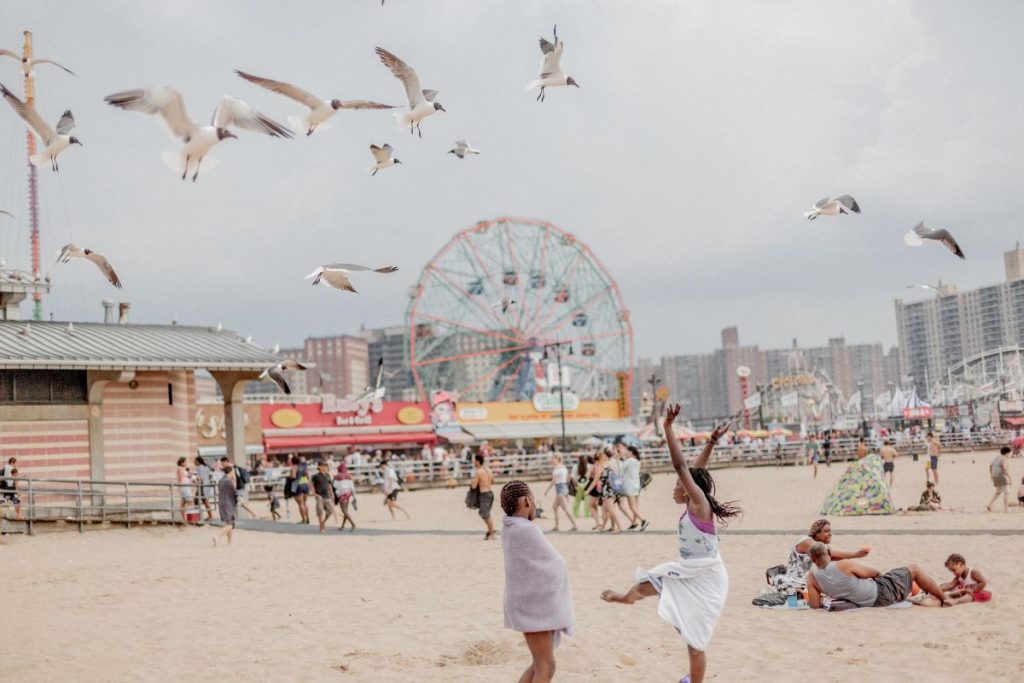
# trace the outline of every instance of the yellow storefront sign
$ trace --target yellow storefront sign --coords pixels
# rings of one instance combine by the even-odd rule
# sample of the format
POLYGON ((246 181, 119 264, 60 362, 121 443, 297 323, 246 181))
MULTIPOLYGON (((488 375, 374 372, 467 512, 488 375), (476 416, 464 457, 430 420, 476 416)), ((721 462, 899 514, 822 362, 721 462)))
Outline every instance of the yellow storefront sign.
MULTIPOLYGON (((533 422, 547 420, 560 420, 560 412, 538 412, 532 402, 521 401, 519 402, 460 402, 457 406, 457 420, 463 424, 480 424, 522 422, 533 422)), ((566 420, 616 420, 620 418, 619 401, 580 401, 577 409, 565 413, 566 420)))

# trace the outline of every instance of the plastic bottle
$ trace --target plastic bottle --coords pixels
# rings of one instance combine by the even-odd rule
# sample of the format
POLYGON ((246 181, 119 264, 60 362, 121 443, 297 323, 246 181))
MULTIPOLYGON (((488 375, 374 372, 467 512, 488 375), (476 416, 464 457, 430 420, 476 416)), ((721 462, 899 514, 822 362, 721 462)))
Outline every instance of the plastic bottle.
POLYGON ((787 607, 795 609, 798 605, 798 601, 796 592, 794 588, 790 587, 787 592, 787 599, 786 601, 787 607))

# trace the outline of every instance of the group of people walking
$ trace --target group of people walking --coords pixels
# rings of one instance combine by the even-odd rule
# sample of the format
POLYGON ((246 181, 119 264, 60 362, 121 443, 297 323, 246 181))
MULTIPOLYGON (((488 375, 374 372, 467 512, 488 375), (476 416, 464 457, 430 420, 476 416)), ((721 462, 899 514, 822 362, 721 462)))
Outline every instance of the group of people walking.
POLYGON ((574 469, 572 480, 565 472, 563 494, 559 496, 558 483, 563 481, 562 469, 566 467, 558 457, 552 475, 552 483, 556 489, 555 518, 555 530, 559 529, 558 509, 564 510, 575 530, 576 526, 574 518, 579 518, 581 513, 594 521, 593 530, 617 533, 624 529, 623 520, 630 522, 626 530, 643 532, 648 526, 648 521, 642 517, 639 508, 639 496, 650 475, 641 472, 641 456, 638 447, 619 439, 614 445, 602 446, 593 456, 580 455, 574 469), (572 515, 568 509, 568 498, 573 497, 572 515))

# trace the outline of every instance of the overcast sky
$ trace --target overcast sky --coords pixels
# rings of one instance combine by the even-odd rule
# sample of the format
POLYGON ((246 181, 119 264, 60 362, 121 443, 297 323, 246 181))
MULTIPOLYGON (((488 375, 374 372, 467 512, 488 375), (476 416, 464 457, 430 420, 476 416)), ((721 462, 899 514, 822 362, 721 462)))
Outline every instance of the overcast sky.
MULTIPOLYGON (((941 279, 967 289, 1003 280, 1002 254, 1021 236, 1024 98, 1024 4, 1017 2, 623 2, 512 0, 347 0, 343 2, 53 2, 6 0, 0 9, 0 47, 20 51, 23 28, 35 31, 36 56, 55 58, 80 76, 38 66, 38 109, 49 122, 70 107, 83 145, 63 153, 59 174, 40 168, 44 269, 53 273, 54 289, 43 310, 57 319, 100 320, 102 297, 131 300, 133 322, 222 324, 267 346, 404 321, 409 289, 424 266, 454 233, 482 219, 515 214, 549 220, 584 240, 611 271, 632 314, 638 356, 703 352, 718 346, 721 327, 738 324, 742 343, 819 345, 842 333, 849 343, 896 342, 893 299, 926 296, 904 286, 941 279), (449 111, 424 121, 422 141, 398 129, 387 112, 342 112, 309 139, 278 140, 243 131, 213 151, 220 163, 194 183, 181 183, 159 158, 173 146, 157 119, 108 107, 102 97, 128 88, 167 85, 182 89, 192 117, 205 123, 222 95, 233 94, 282 122, 300 106, 236 78, 233 68, 296 83, 322 96, 403 103, 402 88, 372 52, 378 44, 410 63, 449 111), (544 105, 522 90, 540 65, 537 40, 557 23, 566 46, 562 64, 581 89, 551 89, 544 105), (397 275, 360 277, 359 296, 311 286, 302 276, 330 260, 399 265, 397 275), (117 293, 86 264, 52 265, 60 246, 72 240, 108 255, 126 286, 117 293), (963 263, 936 245, 905 248, 901 235, 919 221, 953 230, 969 259, 963 263), (817 198, 844 193, 855 195, 864 214, 806 221, 802 216, 817 198), (391 142, 404 164, 370 178, 370 143, 391 142), (463 136, 485 153, 462 162, 445 152, 463 136)), ((0 105, 0 205, 19 217, 0 223, 0 252, 10 266, 28 266, 23 126, 8 107, 0 105)), ((0 82, 21 93, 19 64, 0 60, 0 82)))

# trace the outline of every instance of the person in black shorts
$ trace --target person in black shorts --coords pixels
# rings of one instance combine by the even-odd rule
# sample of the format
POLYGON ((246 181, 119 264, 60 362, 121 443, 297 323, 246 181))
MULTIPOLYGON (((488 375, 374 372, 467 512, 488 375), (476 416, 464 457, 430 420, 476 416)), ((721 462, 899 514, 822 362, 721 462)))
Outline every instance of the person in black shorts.
POLYGON ((826 466, 830 468, 832 457, 832 451, 831 432, 827 432, 822 443, 822 449, 825 460, 826 466))
POLYGON ((476 467, 470 487, 479 489, 479 503, 478 514, 485 523, 487 530, 484 540, 491 540, 497 535, 491 517, 491 511, 494 499, 494 495, 492 489, 495 479, 494 475, 485 463, 485 457, 478 453, 474 459, 476 467))

